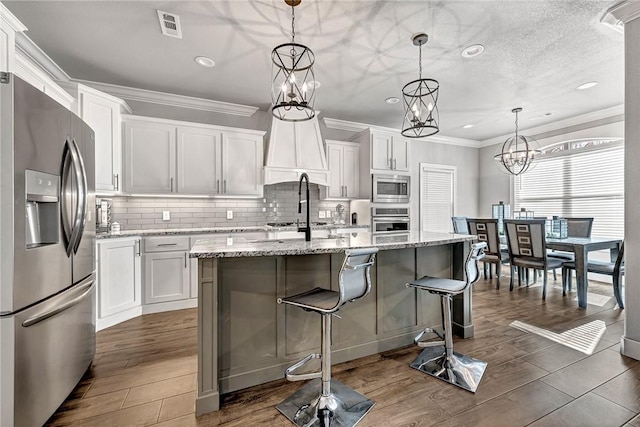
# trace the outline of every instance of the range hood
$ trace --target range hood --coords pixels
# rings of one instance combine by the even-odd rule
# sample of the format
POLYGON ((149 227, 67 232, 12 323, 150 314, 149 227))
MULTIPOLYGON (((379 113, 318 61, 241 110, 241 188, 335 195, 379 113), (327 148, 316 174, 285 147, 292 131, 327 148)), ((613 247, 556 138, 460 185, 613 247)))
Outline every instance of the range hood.
POLYGON ((304 171, 308 174, 310 182, 326 186, 329 186, 329 174, 323 141, 320 132, 317 115, 313 119, 299 122, 286 122, 273 117, 264 170, 264 184, 298 181, 300 176, 304 171))

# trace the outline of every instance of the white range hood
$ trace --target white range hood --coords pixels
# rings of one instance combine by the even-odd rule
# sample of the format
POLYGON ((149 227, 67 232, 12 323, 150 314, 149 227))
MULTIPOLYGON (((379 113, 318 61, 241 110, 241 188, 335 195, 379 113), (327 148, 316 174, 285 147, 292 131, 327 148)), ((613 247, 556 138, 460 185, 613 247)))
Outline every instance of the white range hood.
POLYGON ((264 170, 264 184, 271 184, 285 182, 298 181, 300 176, 304 171, 308 174, 310 182, 326 186, 329 186, 329 174, 323 141, 320 132, 317 115, 313 119, 299 122, 285 122, 273 117, 264 170))

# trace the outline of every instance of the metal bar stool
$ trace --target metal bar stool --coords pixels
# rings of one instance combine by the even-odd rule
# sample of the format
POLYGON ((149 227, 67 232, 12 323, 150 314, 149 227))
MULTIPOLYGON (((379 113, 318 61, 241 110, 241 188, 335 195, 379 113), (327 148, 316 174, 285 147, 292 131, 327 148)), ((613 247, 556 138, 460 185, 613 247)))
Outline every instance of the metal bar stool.
POLYGON ((278 410, 297 426, 354 426, 368 413, 375 403, 337 380, 331 380, 331 337, 332 317, 344 304, 366 296, 371 289, 370 268, 374 263, 378 248, 362 248, 345 251, 345 258, 339 273, 339 291, 334 291, 317 287, 309 291, 285 298, 278 298, 277 302, 296 306, 308 311, 316 312, 322 316, 321 345, 321 353, 313 353, 286 369, 285 376, 290 381, 313 379, 277 406, 278 410), (313 359, 321 359, 321 372, 295 374, 295 372, 313 359))
POLYGON ((425 328, 414 340, 417 346, 425 348, 410 366, 423 372, 467 390, 475 393, 487 366, 486 362, 453 351, 452 320, 452 296, 462 293, 479 278, 478 261, 484 257, 483 251, 487 245, 486 241, 473 244, 465 264, 466 281, 438 278, 426 276, 411 282, 406 286, 428 291, 441 297, 442 305, 443 329, 442 334, 431 328, 425 328), (421 340, 426 333, 432 333, 438 336, 441 340, 421 340))

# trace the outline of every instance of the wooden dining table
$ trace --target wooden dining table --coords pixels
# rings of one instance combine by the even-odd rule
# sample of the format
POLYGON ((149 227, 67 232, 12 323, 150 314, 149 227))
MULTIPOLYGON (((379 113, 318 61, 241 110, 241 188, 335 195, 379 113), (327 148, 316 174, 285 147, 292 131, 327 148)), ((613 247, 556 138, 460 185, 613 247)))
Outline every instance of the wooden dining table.
POLYGON ((615 262, 622 242, 622 239, 608 238, 595 238, 597 237, 585 238, 570 237, 565 239, 546 238, 546 245, 547 249, 560 250, 574 253, 575 257, 575 265, 577 288, 578 304, 579 308, 587 308, 588 271, 587 267, 588 261, 588 252, 609 249, 610 253, 611 262, 615 262))

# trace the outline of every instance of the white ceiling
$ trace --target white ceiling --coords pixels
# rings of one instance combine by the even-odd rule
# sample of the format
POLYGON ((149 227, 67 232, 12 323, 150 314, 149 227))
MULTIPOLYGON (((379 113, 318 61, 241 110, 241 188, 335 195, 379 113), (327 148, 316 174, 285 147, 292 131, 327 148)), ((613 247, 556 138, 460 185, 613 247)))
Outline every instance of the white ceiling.
MULTIPOLYGON (((304 0, 296 9, 296 41, 308 45, 316 55, 315 76, 323 85, 317 92, 316 107, 324 117, 399 128, 403 119, 402 103, 390 105, 383 101, 390 96, 401 97, 401 86, 418 77, 418 49, 410 41, 415 32, 427 32, 430 41, 423 49, 423 76, 439 80, 440 135, 479 140, 512 133, 515 124, 511 108, 521 106, 520 129, 525 129, 622 104, 624 99, 624 37, 599 21, 614 0, 494 0, 442 1, 304 0), (462 49, 478 42, 487 48, 481 56, 469 59, 461 58, 462 49), (593 80, 600 81, 598 86, 581 92, 575 89, 578 85, 593 80), (468 130, 461 127, 467 124, 475 125, 468 130)), ((255 106, 267 111, 270 104, 271 48, 290 40, 290 8, 281 0, 238 0, 230 1, 2 1, 28 28, 27 35, 73 78, 255 106), (161 35, 156 9, 180 15, 183 40, 161 35), (203 68, 193 61, 199 54, 215 59, 216 68, 203 68)))

